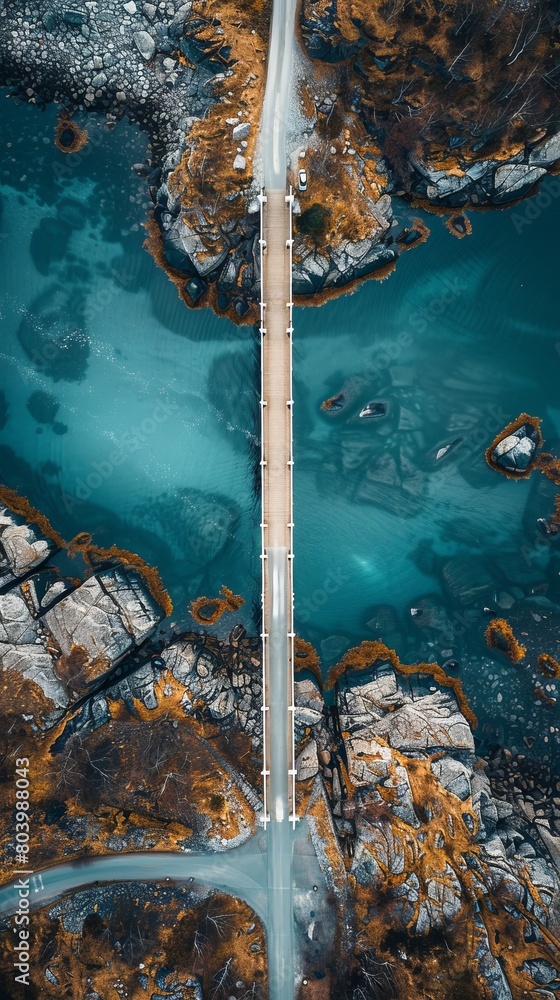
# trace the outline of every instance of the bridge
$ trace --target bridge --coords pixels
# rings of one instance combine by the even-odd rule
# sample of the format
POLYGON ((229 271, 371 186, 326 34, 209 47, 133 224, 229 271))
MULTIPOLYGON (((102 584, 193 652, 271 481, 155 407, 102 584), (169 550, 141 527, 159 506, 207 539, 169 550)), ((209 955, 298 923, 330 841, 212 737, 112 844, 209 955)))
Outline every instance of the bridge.
MULTIPOLYGON (((293 191, 286 188, 286 154, 285 125, 288 100, 296 0, 274 0, 266 88, 261 127, 265 185, 260 194, 261 223, 260 242, 261 282, 260 332, 261 341, 262 637, 263 685, 263 808, 261 820, 266 836, 264 845, 256 835, 243 846, 219 855, 142 853, 63 864, 42 872, 41 890, 34 905, 42 905, 70 889, 102 879, 195 878, 245 899, 264 921, 267 933, 269 1000, 292 1000, 300 973, 295 962, 293 891, 294 853, 297 819, 294 719, 293 531, 292 368, 292 223, 293 191)), ((14 913, 17 905, 13 884, 0 889, 0 914, 14 913)))
POLYGON ((262 586, 263 737, 263 824, 265 828, 270 820, 281 823, 287 816, 294 826, 296 822, 294 712, 293 532, 292 333, 292 191, 270 190, 260 195, 261 211, 260 257, 261 261, 261 471, 262 508, 261 534, 262 586))

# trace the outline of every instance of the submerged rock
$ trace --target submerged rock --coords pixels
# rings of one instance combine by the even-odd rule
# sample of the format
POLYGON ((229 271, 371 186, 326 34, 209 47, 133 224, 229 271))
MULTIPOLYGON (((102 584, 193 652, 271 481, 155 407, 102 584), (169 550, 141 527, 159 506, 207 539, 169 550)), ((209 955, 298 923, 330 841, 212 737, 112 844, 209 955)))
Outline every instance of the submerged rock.
POLYGON ((361 410, 359 414, 359 418, 379 418, 387 415, 389 408, 389 404, 384 401, 370 401, 361 410))
POLYGON ((50 393, 41 390, 37 390, 31 394, 27 402, 27 408, 36 422, 46 424, 54 424, 57 412, 60 405, 57 399, 50 393))
POLYGON ((17 335, 22 347, 38 371, 55 381, 80 381, 85 378, 90 350, 90 342, 84 326, 80 324, 84 303, 83 298, 76 301, 74 293, 54 283, 32 301, 30 308, 26 310, 18 328, 17 335), (70 295, 74 296, 70 303, 70 295))

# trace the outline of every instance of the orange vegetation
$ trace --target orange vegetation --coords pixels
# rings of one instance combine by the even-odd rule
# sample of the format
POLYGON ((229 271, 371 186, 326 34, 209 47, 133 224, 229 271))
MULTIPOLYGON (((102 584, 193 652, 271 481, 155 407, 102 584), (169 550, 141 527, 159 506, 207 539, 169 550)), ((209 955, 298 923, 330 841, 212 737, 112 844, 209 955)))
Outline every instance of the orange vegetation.
POLYGON ((414 665, 402 664, 395 650, 389 649, 383 642, 368 640, 347 651, 340 662, 333 667, 329 672, 325 686, 327 690, 332 689, 340 677, 347 672, 360 671, 372 667, 377 661, 390 663, 395 670, 405 675, 423 673, 431 675, 440 686, 452 688, 460 709, 472 728, 476 727, 478 723, 477 719, 469 704, 461 683, 459 679, 451 677, 436 663, 421 663, 414 665))
POLYGON ((107 672, 111 662, 106 658, 99 656, 90 661, 88 651, 81 645, 72 645, 69 654, 61 655, 57 660, 55 666, 56 674, 70 694, 77 695, 83 692, 85 687, 107 672))
POLYGON ((537 663, 542 673, 549 677, 560 678, 560 663, 551 655, 547 653, 543 653, 538 656, 537 663))
POLYGON ((320 691, 323 685, 319 655, 311 643, 297 636, 294 641, 295 659, 294 668, 294 672, 297 673, 307 670, 311 672, 318 682, 320 691))
POLYGON ((550 707, 554 707, 556 704, 556 698, 549 696, 546 692, 542 687, 537 685, 534 690, 534 694, 536 698, 540 698, 544 704, 550 707))
MULTIPOLYGON (((373 857, 379 877, 373 887, 355 884, 356 915, 359 934, 356 961, 362 965, 369 953, 375 955, 376 964, 391 964, 395 991, 384 995, 420 1000, 429 997, 435 1000, 463 997, 467 1000, 490 1000, 491 996, 474 954, 483 927, 477 922, 476 909, 482 915, 493 955, 503 964, 515 999, 520 1000, 531 983, 522 962, 540 958, 555 962, 560 944, 534 913, 515 906, 514 900, 521 897, 505 876, 501 882, 489 870, 484 853, 477 842, 478 822, 471 795, 464 802, 441 785, 430 765, 439 755, 415 758, 393 750, 388 760, 381 741, 368 755, 361 752, 359 766, 365 764, 375 773, 377 759, 383 775, 389 768, 389 777, 375 787, 382 801, 356 801, 356 818, 371 829, 363 848, 373 857), (418 827, 412 827, 391 808, 406 771, 418 827), (419 931, 416 926, 424 907, 429 906, 436 929, 419 931), (458 913, 452 920, 445 916, 439 892, 454 900, 458 913), (413 873, 418 881, 417 899, 411 898, 408 888, 413 873), (538 926, 538 934, 523 934, 532 925, 538 926), (410 900, 403 911, 403 895, 410 900), (395 869, 394 857, 402 859, 395 869)), ((520 868, 517 875, 532 901, 541 905, 538 889, 532 883, 529 869, 520 868)))
MULTIPOLYGON (((262 922, 244 901, 221 893, 169 883, 109 883, 102 887, 93 887, 77 898, 74 906, 85 907, 80 930, 66 930, 64 916, 52 917, 49 905, 33 911, 32 923, 35 932, 30 937, 30 995, 40 995, 48 1000, 61 996, 61 985, 52 985, 45 976, 49 968, 63 986, 62 996, 138 997, 145 993, 138 983, 140 967, 146 983, 147 996, 160 995, 162 970, 170 989, 177 983, 193 982, 199 978, 205 997, 228 996, 233 984, 242 979, 252 1000, 264 1000, 267 995, 266 940, 262 922)), ((13 975, 15 937, 12 933, 4 934, 0 943, 0 980, 7 983, 13 975)), ((190 987, 178 989, 184 1000, 191 1000, 199 990, 190 987)), ((17 990, 9 995, 20 996, 17 990)), ((73 890, 73 898, 80 890, 73 890)))
POLYGON ((154 599, 163 609, 166 615, 170 615, 174 609, 171 599, 163 585, 158 570, 154 567, 150 567, 138 554, 112 546, 107 550, 93 544, 91 535, 86 532, 79 533, 68 544, 52 526, 47 518, 31 505, 26 497, 20 496, 16 491, 2 486, 0 490, 0 501, 29 522, 36 524, 44 535, 52 540, 61 549, 66 549, 71 559, 80 553, 86 563, 91 569, 101 561, 115 559, 126 567, 135 569, 142 577, 154 599))
POLYGON ((327 410, 331 410, 335 408, 335 404, 343 397, 343 392, 336 395, 325 400, 321 405, 321 409, 327 410))
POLYGON ((64 114, 63 114, 59 120, 56 131, 55 140, 55 144, 59 150, 65 153, 74 153, 80 150, 87 144, 88 138, 87 130, 81 128, 73 121, 64 114))
MULTIPOLYGON (((185 27, 188 35, 191 24, 202 24, 195 34, 224 66, 229 75, 213 84, 216 100, 202 119, 195 120, 186 137, 186 147, 181 161, 169 176, 169 190, 180 199, 185 222, 194 227, 204 248, 200 256, 213 257, 228 248, 222 228, 223 224, 237 221, 243 226, 249 204, 253 196, 253 165, 261 115, 266 73, 266 55, 270 23, 270 3, 256 0, 248 4, 238 0, 195 0, 185 27), (233 127, 226 119, 250 123, 251 129, 242 148, 233 137, 233 127), (240 148, 246 163, 243 170, 233 169, 240 148)), ((169 266, 165 258, 157 226, 153 221, 148 224, 147 247, 177 287, 179 296, 190 307, 211 306, 218 311, 216 286, 211 283, 206 293, 194 304, 187 291, 188 276, 169 266)), ((245 314, 242 323, 253 322, 257 317, 256 304, 245 314)), ((231 305, 224 311, 236 323, 241 322, 231 305)), ((240 287, 243 281, 243 267, 238 277, 240 287)))
MULTIPOLYGON (((60 859, 113 853, 115 837, 122 838, 125 850, 175 851, 209 836, 227 842, 256 826, 255 812, 242 787, 232 779, 232 769, 241 767, 246 781, 260 788, 260 760, 252 760, 250 737, 233 727, 226 731, 206 717, 208 708, 202 703, 193 706, 200 718, 186 718, 184 709, 185 689, 168 670, 162 671, 155 684, 156 708, 149 709, 137 698, 129 708, 122 699, 107 694, 110 719, 95 730, 62 735, 80 709, 71 710, 45 734, 36 732, 18 713, 34 711, 36 718, 46 717, 53 707, 36 685, 24 680, 13 670, 0 675, 4 690, 11 694, 3 702, 0 750, 8 774, 14 774, 16 758, 27 756, 32 763, 32 810, 36 821, 31 829, 30 851, 38 868, 57 863, 60 859), (50 811, 64 813, 60 820, 44 820, 50 811)), ((15 864, 9 845, 13 837, 12 812, 15 786, 10 780, 0 784, 0 882, 9 881, 15 864)), ((81 661, 79 649, 74 651, 78 667, 81 661)))
POLYGON ((222 597, 211 598, 205 597, 200 597, 192 601, 189 607, 189 611, 193 618, 201 625, 209 625, 213 624, 219 620, 225 612, 236 612, 245 602, 241 596, 234 594, 227 586, 222 586, 220 592, 222 597))
POLYGON ((73 557, 79 552, 88 566, 93 569, 106 560, 116 560, 127 568, 136 570, 140 574, 154 599, 162 608, 167 616, 171 615, 173 610, 173 604, 169 595, 162 582, 157 568, 149 566, 139 555, 114 545, 107 549, 94 545, 90 534, 85 531, 75 536, 68 545, 68 554, 73 557))
POLYGON ((519 643, 516 639, 512 629, 508 622, 505 619, 497 618, 489 622, 485 632, 487 644, 491 648, 505 653, 513 663, 519 662, 526 654, 526 647, 519 643))
POLYGON ((462 239, 467 235, 472 234, 472 225, 467 215, 463 212, 454 212, 446 221, 446 227, 451 234, 458 239, 462 239), (458 218, 460 218, 464 229, 462 233, 453 223, 458 218))
MULTIPOLYGON (((524 472, 514 472, 498 466, 492 459, 492 453, 499 442, 513 432, 524 423, 530 423, 538 433, 537 449, 543 446, 544 440, 540 429, 541 419, 530 416, 526 414, 523 414, 505 428, 494 440, 485 453, 487 463, 506 477, 512 479, 529 478, 534 469, 541 472, 556 485, 560 487, 560 457, 544 452, 537 456, 524 472)), ((554 511, 550 518, 549 527, 550 533, 556 533, 560 527, 560 495, 555 498, 554 511)))
POLYGON ((541 431, 541 419, 524 413, 513 421, 495 437, 490 446, 486 449, 485 456, 487 464, 492 468, 498 471, 508 478, 514 479, 529 478, 536 463, 532 462, 524 472, 515 472, 504 469, 496 464, 492 457, 493 452, 499 443, 505 438, 513 434, 524 424, 528 424, 533 427, 537 434, 537 448, 540 448, 544 442, 541 431))
POLYGON ((0 486, 0 501, 10 508, 17 514, 24 518, 28 522, 37 525, 42 533, 48 538, 52 539, 59 548, 65 548, 66 544, 64 540, 52 526, 49 521, 43 514, 30 504, 27 498, 20 495, 15 491, 4 486, 0 486))
POLYGON ((404 252, 418 246, 419 244, 427 241, 430 234, 430 230, 420 217, 415 217, 412 221, 409 228, 418 232, 419 236, 413 243, 408 245, 404 244, 401 245, 401 251, 404 252))

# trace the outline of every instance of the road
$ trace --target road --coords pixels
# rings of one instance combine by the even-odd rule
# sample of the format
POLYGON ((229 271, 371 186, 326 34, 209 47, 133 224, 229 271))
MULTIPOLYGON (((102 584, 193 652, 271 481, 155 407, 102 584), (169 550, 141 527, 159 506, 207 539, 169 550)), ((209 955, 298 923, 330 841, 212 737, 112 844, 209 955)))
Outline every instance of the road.
MULTIPOLYGON (((97 881, 174 879, 180 881, 192 879, 246 900, 266 925, 270 1000, 293 1000, 296 979, 293 902, 293 853, 295 837, 295 762, 293 756, 293 612, 292 563, 293 514, 292 509, 292 338, 291 291, 291 202, 286 190, 286 127, 295 18, 297 0, 274 0, 266 84, 261 128, 266 199, 262 237, 266 241, 260 290, 265 300, 262 366, 263 408, 263 544, 267 560, 263 577, 263 628, 265 636, 265 697, 267 725, 268 794, 270 816, 265 835, 261 832, 240 848, 210 855, 153 852, 118 855, 61 865, 42 872, 43 888, 31 904, 44 905, 66 892, 97 881)), ((16 911, 17 892, 8 885, 0 891, 0 915, 16 911)))
POLYGON ((295 35, 295 20, 297 0, 274 0, 267 70, 267 78, 261 123, 261 134, 263 145, 264 185, 266 190, 286 190, 286 123, 289 100, 289 92, 293 46, 295 35))
MULTIPOLYGON (((64 864, 42 871, 43 890, 30 900, 33 905, 44 905, 66 892, 96 881, 151 881, 168 878, 179 881, 193 879, 245 900, 266 924, 268 917, 267 874, 262 833, 250 838, 246 844, 230 852, 207 854, 187 854, 176 852, 142 852, 98 858, 64 864)), ((0 915, 8 914, 18 909, 17 891, 9 885, 0 890, 0 915)))

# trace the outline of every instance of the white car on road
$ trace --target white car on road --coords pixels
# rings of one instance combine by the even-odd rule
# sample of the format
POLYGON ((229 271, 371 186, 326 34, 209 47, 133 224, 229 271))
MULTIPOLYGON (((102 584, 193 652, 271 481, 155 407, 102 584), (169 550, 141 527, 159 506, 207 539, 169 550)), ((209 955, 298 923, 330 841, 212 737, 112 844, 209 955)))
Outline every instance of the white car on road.
POLYGON ((308 175, 306 169, 303 168, 298 171, 298 189, 303 192, 307 191, 308 183, 308 175))

